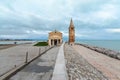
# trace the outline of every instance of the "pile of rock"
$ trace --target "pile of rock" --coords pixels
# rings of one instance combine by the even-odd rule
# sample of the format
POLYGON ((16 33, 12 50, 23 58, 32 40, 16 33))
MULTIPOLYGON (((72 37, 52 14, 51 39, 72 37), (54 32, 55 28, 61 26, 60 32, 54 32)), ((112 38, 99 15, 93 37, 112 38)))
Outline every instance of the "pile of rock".
POLYGON ((86 44, 82 44, 76 43, 76 45, 81 45, 90 49, 101 53, 109 56, 113 58, 118 59, 120 60, 120 52, 119 52, 112 50, 104 48, 97 47, 95 46, 91 46, 86 44))
POLYGON ((109 80, 102 74, 103 73, 99 71, 85 60, 85 59, 74 50, 73 51, 72 47, 66 44, 65 47, 65 53, 66 65, 69 78, 69 80, 109 80))

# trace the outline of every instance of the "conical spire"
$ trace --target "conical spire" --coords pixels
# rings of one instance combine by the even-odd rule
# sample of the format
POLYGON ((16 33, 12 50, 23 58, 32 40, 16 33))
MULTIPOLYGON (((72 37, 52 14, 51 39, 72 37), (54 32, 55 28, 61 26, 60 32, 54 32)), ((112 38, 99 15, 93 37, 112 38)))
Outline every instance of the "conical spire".
POLYGON ((74 27, 73 21, 71 17, 70 26, 70 27, 74 27))

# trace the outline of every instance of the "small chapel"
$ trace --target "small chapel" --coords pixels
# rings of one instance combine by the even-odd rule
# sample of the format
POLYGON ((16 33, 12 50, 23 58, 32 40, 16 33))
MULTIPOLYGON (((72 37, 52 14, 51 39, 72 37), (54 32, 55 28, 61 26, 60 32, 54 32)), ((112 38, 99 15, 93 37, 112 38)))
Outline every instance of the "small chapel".
MULTIPOLYGON (((48 44, 50 46, 54 46, 57 45, 55 46, 62 44, 63 40, 62 35, 62 33, 56 30, 54 31, 53 31, 49 33, 48 44)), ((73 45, 74 45, 75 39, 75 29, 72 19, 71 19, 69 27, 69 37, 68 44, 73 45)))
POLYGON ((57 45, 55 46, 62 44, 62 33, 56 30, 54 31, 49 33, 48 45, 50 46, 54 46, 57 45))

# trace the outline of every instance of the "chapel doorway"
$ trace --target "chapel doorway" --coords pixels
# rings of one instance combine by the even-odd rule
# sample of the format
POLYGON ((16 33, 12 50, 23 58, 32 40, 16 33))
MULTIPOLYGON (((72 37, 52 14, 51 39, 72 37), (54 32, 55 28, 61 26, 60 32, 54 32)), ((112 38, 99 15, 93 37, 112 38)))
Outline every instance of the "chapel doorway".
POLYGON ((57 45, 57 39, 54 40, 54 45, 57 45))

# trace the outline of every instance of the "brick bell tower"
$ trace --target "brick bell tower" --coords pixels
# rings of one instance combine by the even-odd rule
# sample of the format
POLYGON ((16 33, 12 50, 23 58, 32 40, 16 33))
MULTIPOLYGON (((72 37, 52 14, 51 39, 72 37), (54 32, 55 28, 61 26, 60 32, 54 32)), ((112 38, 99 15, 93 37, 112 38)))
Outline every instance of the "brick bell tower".
POLYGON ((75 39, 75 28, 72 20, 71 18, 69 29, 69 43, 70 45, 74 45, 75 39))

